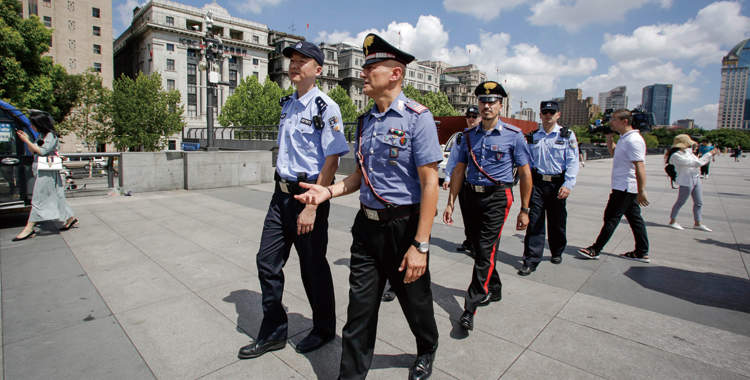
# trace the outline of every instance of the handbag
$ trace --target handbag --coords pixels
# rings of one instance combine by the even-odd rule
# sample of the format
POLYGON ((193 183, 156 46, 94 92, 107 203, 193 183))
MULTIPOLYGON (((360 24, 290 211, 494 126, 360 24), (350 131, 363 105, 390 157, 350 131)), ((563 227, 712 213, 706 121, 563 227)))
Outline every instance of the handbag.
POLYGON ((61 158, 57 155, 52 156, 37 156, 37 170, 57 171, 61 171, 63 168, 61 158))

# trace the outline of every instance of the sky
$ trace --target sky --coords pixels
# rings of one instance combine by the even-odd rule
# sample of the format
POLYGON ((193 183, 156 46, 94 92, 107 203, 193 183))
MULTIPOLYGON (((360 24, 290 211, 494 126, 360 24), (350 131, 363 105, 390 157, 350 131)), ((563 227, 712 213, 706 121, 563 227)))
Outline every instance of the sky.
MULTIPOLYGON (((302 35, 310 41, 331 43, 346 42, 360 46, 367 33, 374 32, 421 60, 441 60, 453 65, 475 64, 491 79, 500 82, 511 95, 512 112, 518 112, 521 103, 538 111, 540 101, 563 96, 566 88, 581 88, 585 97, 592 97, 598 103, 598 94, 618 86, 627 86, 628 108, 641 105, 642 87, 660 82, 673 85, 671 122, 689 117, 706 130, 716 128, 721 75, 721 59, 736 44, 750 37, 750 4, 744 1, 642 0, 426 0, 365 2, 348 0, 307 1, 301 0, 230 0, 216 2, 234 16, 268 25, 270 29, 302 35)), ((133 8, 144 1, 132 0, 113 0, 113 33, 118 37, 130 24, 133 8)), ((201 7, 214 0, 182 0, 184 4, 201 7)))

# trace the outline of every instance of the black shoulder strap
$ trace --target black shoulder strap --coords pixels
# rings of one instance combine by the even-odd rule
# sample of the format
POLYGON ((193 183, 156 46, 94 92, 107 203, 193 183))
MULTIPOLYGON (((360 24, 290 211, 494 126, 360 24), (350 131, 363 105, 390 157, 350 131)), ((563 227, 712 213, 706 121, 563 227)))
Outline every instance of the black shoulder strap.
POLYGON ((283 107, 286 102, 290 99, 292 98, 290 97, 292 96, 288 95, 283 97, 279 100, 280 107, 281 106, 283 107))

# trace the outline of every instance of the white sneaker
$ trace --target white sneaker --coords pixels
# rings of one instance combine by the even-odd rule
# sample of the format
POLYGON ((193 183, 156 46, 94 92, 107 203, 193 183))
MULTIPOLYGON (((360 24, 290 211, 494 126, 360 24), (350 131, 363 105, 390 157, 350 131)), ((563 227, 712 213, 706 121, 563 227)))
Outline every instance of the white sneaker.
POLYGON ((712 229, 711 229, 706 226, 702 224, 701 224, 697 226, 694 226, 694 228, 700 230, 708 232, 712 232, 712 229))
POLYGON ((670 227, 677 230, 684 230, 684 228, 678 223, 677 222, 669 224, 669 228, 670 227))

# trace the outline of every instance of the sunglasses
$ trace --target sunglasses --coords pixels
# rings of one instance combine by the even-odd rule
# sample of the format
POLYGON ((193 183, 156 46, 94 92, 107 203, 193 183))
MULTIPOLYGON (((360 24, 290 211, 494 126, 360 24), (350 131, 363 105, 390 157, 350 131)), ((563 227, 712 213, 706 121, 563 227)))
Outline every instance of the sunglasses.
POLYGON ((546 114, 554 115, 557 111, 553 110, 545 110, 541 111, 541 114, 545 115, 546 114))
POLYGON ((467 114, 466 117, 468 119, 477 118, 478 116, 478 114, 467 114))

